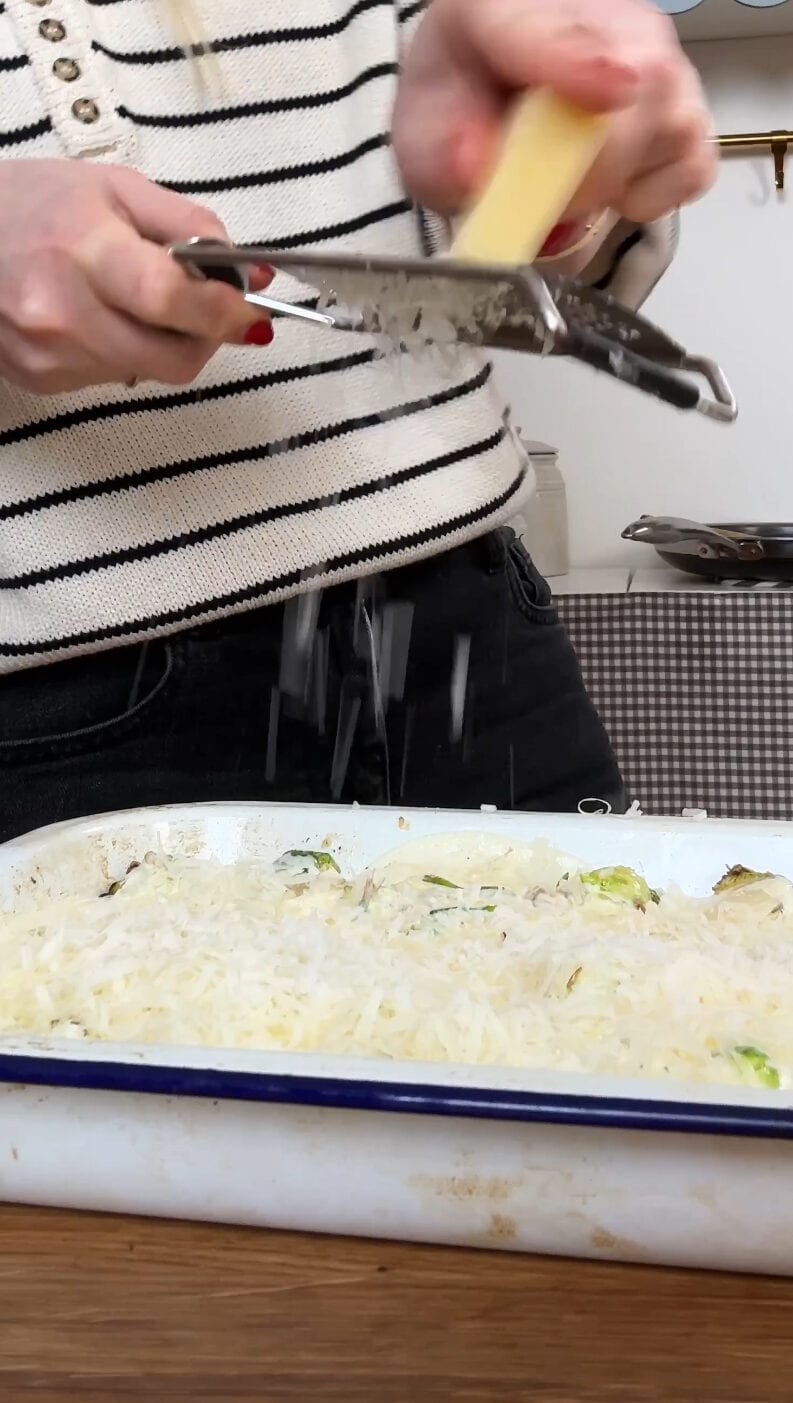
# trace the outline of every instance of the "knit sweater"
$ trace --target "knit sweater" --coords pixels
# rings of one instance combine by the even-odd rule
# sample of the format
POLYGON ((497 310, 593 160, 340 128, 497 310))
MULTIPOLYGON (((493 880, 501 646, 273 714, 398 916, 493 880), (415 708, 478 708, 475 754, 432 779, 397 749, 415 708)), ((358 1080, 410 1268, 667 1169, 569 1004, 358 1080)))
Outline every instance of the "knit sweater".
MULTIPOLYGON (((22 668, 168 632, 448 548, 514 516, 530 490, 529 470, 483 354, 462 351, 452 367, 419 357, 408 365, 381 358, 367 339, 281 320, 271 348, 223 347, 190 389, 112 386, 44 399, 0 383, 0 671, 22 668)), ((217 52, 218 87, 203 92, 167 24, 167 7, 155 0, 7 0, 0 7, 0 158, 44 157, 121 163, 216 210, 233 239, 285 249, 321 246, 409 255, 432 251, 434 223, 411 203, 401 182, 388 137, 401 53, 422 5, 405 0, 200 0, 200 13, 217 52)), ((620 230, 592 275, 637 304, 670 258, 669 232, 620 230)), ((279 275, 271 291, 285 300, 305 300, 306 287, 279 275)))

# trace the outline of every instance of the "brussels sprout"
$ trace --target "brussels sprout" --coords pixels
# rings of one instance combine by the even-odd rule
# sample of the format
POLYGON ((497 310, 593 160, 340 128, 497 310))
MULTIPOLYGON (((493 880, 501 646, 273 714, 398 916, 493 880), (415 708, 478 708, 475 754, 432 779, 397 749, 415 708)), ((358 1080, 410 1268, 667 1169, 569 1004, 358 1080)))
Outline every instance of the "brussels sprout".
POLYGON ((275 864, 276 870, 288 870, 294 868, 301 871, 308 871, 312 862, 317 872, 334 871, 340 874, 340 868, 331 854, 326 852, 307 850, 288 850, 275 864))
POLYGON ((754 1046, 743 1046, 734 1048, 732 1056, 737 1065, 743 1070, 753 1075, 754 1079, 761 1085, 770 1089, 780 1089, 780 1078, 778 1070, 772 1065, 767 1054, 754 1046))
POLYGON ((775 874, 768 872, 757 872, 740 865, 735 865, 727 870, 725 874, 713 887, 714 894, 720 894, 747 886, 756 882, 772 878, 775 874))
POLYGON ((659 894, 650 888, 646 881, 632 869, 624 866, 599 869, 580 875, 580 881, 585 887, 613 900, 619 900, 628 902, 643 911, 652 902, 657 904, 660 899, 659 894))

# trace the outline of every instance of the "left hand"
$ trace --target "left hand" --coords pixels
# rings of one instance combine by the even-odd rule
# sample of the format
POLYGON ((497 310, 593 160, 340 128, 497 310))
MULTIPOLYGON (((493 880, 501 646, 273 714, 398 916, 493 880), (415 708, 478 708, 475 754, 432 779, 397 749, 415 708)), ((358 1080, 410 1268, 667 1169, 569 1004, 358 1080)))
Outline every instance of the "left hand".
POLYGON ((672 22, 644 0, 452 0, 432 0, 405 62, 394 119, 395 149, 407 187, 419 203, 451 215, 470 203, 484 182, 497 151, 505 120, 516 96, 530 88, 545 87, 589 110, 613 114, 609 138, 598 161, 565 216, 574 219, 605 209, 639 224, 650 222, 703 195, 716 178, 716 155, 708 140, 712 128, 698 77, 679 45, 672 22))

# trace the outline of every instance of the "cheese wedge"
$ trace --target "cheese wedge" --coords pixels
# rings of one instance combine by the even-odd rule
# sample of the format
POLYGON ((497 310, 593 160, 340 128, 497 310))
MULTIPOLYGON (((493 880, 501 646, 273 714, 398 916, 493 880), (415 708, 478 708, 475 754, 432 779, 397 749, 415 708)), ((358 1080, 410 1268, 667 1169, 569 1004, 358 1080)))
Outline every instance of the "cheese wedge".
POLYGON ((536 91, 519 100, 510 123, 499 159, 482 194, 461 225, 452 248, 453 256, 464 261, 511 264, 532 263, 590 170, 604 142, 609 118, 579 110, 548 91, 536 91))

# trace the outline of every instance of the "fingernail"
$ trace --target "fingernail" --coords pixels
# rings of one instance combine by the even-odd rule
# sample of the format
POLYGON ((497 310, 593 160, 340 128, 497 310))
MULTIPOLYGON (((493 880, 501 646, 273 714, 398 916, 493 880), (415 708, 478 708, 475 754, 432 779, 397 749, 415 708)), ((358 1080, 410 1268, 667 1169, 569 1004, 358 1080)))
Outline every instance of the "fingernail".
POLYGON ((604 55, 597 55, 587 56, 581 55, 581 61, 601 75, 613 82, 628 86, 633 86, 638 82, 639 76, 637 69, 631 65, 613 59, 604 55))
POLYGON ((274 331, 271 322, 267 320, 263 320, 252 325, 247 331, 244 338, 244 344, 248 346, 265 347, 271 344, 274 338, 274 331))
POLYGON ((557 225, 552 229, 540 252, 540 257, 552 258, 574 242, 579 226, 576 222, 571 220, 557 225))
POLYGON ((274 279, 275 275, 275 270, 268 266, 265 265, 252 268, 250 274, 251 285, 258 291, 262 291, 270 285, 274 279))

